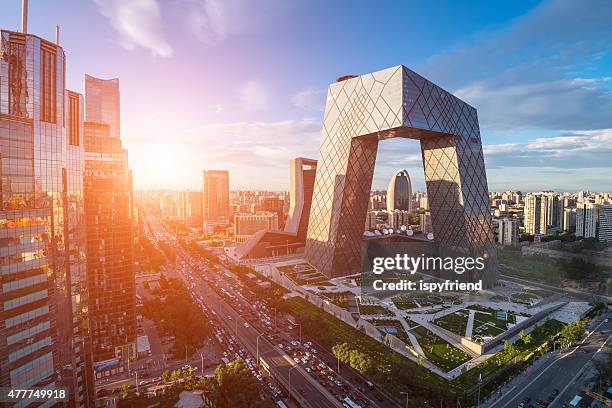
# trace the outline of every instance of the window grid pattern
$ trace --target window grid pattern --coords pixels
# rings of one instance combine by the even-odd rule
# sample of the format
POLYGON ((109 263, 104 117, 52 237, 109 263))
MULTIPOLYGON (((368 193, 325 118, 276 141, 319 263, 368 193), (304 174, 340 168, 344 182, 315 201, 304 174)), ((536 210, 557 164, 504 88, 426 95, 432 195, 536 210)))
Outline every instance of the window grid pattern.
POLYGON ((488 257, 487 268, 479 275, 462 276, 466 281, 481 277, 486 287, 496 280, 497 268, 487 195, 487 183, 476 110, 436 85, 403 66, 398 66, 335 83, 329 87, 305 253, 306 259, 325 275, 335 277, 359 272, 361 267, 361 243, 378 142, 393 137, 420 139, 435 241, 443 253, 488 257))

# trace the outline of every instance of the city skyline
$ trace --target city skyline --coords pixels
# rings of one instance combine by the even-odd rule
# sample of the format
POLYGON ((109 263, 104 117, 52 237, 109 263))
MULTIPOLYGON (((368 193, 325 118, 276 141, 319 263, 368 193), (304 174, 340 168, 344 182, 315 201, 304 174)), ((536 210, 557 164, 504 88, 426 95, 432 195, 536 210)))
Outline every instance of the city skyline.
MULTIPOLYGON (((249 5, 236 1, 218 3, 177 1, 170 3, 149 0, 141 2, 86 2, 75 4, 60 2, 52 8, 43 3, 30 8, 30 31, 44 38, 53 38, 54 20, 61 26, 60 41, 71 57, 71 68, 67 74, 67 87, 79 91, 85 72, 105 79, 119 77, 122 83, 122 129, 125 146, 131 151, 130 160, 136 188, 196 188, 203 168, 227 168, 233 174, 230 188, 288 190, 289 159, 300 156, 316 158, 326 83, 345 73, 360 74, 400 63, 408 64, 479 109, 490 190, 606 190, 612 183, 609 167, 611 133, 610 105, 610 45, 609 8, 564 1, 526 2, 500 7, 486 4, 424 6, 406 3, 401 10, 381 6, 376 16, 392 21, 407 13, 418 16, 436 15, 440 26, 435 33, 418 23, 419 41, 410 41, 410 34, 388 23, 376 36, 360 26, 369 16, 361 5, 347 12, 338 5, 269 3, 251 19, 240 18, 253 13, 249 5), (297 40, 314 34, 306 25, 322 11, 340 26, 353 28, 341 34, 333 24, 322 24, 316 38, 327 35, 326 41, 302 42, 294 51, 283 37, 297 40), (80 33, 77 24, 91 22, 88 33, 80 33), (490 63, 486 69, 472 69, 477 61, 490 63), (125 16, 137 15, 127 30, 125 16), (563 30, 564 22, 572 24, 572 31, 563 30), (157 165, 161 158, 168 164, 164 169, 157 165), (374 46, 384 40, 388 47, 374 46), (269 58, 254 58, 257 52, 269 58), (278 138, 288 141, 279 147, 278 138), (260 176, 251 178, 254 168, 260 176), (86 44, 96 43, 95 51, 86 44)), ((411 173, 415 190, 425 188, 418 145, 410 141, 390 141, 381 145, 372 188, 383 189, 394 170, 403 166, 411 173)), ((19 24, 19 1, 8 2, 0 24, 11 29, 19 24)))

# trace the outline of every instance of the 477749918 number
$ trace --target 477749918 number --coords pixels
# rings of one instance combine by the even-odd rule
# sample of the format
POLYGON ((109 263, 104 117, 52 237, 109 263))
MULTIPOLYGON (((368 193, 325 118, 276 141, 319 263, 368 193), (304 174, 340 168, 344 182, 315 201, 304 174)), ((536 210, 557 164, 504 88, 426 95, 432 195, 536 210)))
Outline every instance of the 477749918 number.
POLYGON ((22 389, 3 387, 0 394, 0 402, 12 402, 24 400, 53 400, 62 401, 67 399, 68 395, 68 390, 65 388, 26 388, 22 389))

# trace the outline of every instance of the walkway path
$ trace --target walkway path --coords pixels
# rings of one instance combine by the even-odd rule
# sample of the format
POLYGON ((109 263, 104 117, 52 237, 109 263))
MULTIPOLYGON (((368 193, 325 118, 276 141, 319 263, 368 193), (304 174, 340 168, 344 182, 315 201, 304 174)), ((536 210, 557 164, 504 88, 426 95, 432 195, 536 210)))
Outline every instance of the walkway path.
POLYGON ((474 321, 475 315, 475 311, 473 310, 469 310, 469 314, 465 333, 465 337, 469 339, 471 339, 472 335, 474 321))

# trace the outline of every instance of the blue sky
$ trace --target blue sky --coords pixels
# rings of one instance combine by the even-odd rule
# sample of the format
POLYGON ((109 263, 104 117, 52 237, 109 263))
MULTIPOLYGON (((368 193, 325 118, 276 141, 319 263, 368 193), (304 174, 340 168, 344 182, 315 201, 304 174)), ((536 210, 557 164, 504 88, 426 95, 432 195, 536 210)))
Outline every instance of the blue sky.
MULTIPOLYGON (((81 91, 84 74, 120 78, 122 97, 122 138, 129 149, 136 187, 199 188, 202 168, 229 168, 232 188, 287 189, 291 157, 317 155, 326 85, 342 74, 361 74, 402 63, 478 108, 490 190, 515 189, 612 190, 612 3, 606 0, 570 0, 493 2, 489 1, 376 1, 129 0, 55 1, 30 0, 29 31, 53 40, 55 23, 61 25, 61 40, 68 57, 68 87, 81 91)), ((373 188, 383 188, 396 168, 407 167, 418 190, 424 188, 418 143, 410 140, 389 140, 380 146, 373 188)), ((20 0, 3 0, 0 27, 17 30, 20 19, 20 0)))

